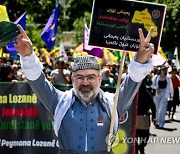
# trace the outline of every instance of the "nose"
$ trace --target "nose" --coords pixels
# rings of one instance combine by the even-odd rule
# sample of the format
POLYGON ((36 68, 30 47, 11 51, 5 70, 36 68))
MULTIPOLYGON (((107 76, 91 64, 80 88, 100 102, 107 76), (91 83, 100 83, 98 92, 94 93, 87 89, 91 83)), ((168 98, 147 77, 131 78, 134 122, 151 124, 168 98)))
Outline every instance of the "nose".
POLYGON ((89 84, 89 82, 85 76, 84 79, 82 82, 82 84, 87 85, 89 84))

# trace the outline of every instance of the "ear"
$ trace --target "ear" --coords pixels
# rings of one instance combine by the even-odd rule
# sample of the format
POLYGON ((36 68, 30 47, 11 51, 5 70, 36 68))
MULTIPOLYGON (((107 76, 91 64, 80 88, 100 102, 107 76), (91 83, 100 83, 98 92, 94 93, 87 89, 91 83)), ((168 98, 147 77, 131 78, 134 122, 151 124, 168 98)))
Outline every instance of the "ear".
POLYGON ((99 76, 99 81, 102 82, 102 75, 99 76))
POLYGON ((74 82, 74 75, 72 73, 71 77, 71 81, 74 82))

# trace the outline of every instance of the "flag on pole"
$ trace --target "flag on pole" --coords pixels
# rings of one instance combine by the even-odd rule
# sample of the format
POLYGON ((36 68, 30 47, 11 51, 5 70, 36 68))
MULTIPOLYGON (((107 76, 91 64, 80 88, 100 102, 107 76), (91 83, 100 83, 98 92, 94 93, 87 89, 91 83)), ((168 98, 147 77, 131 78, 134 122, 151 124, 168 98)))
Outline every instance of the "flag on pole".
POLYGON ((132 61, 135 55, 135 52, 128 52, 130 62, 131 61, 132 61))
POLYGON ((3 57, 3 50, 4 49, 0 48, 0 58, 3 57))
POLYGON ((84 28, 84 32, 83 47, 83 51, 85 51, 89 54, 97 57, 102 58, 103 54, 103 50, 100 48, 98 48, 93 46, 89 46, 88 44, 89 34, 89 30, 86 23, 85 22, 84 28))
POLYGON ((165 55, 162 49, 163 48, 159 48, 157 54, 155 55, 154 53, 152 56, 152 60, 153 66, 164 65, 168 65, 167 62, 168 60, 165 56, 164 58, 165 55))
POLYGON ((168 61, 168 59, 162 49, 162 47, 159 47, 158 51, 161 56, 167 61, 168 61))
POLYGON ((42 39, 46 44, 49 50, 51 50, 51 48, 55 45, 56 37, 58 26, 59 9, 59 8, 59 3, 53 11, 49 19, 48 20, 47 24, 46 24, 44 29, 42 33, 41 32, 41 37, 42 39))
POLYGON ((41 55, 44 57, 45 63, 46 64, 51 65, 50 54, 45 48, 41 48, 40 51, 41 55))
POLYGON ((178 70, 179 68, 180 70, 180 65, 178 57, 178 48, 176 46, 174 53, 175 59, 174 64, 178 70))
POLYGON ((6 6, 0 5, 0 21, 9 21, 9 18, 7 13, 6 6))
POLYGON ((84 37, 83 42, 84 40, 83 45, 83 50, 85 51, 89 51, 93 49, 93 46, 88 45, 89 34, 89 30, 87 25, 85 21, 84 30, 84 37))
POLYGON ((108 50, 110 49, 104 48, 103 53, 103 58, 105 63, 110 65, 115 64, 117 64, 118 57, 113 54, 112 51, 108 50))
POLYGON ((0 48, 0 58, 4 58, 9 59, 9 53, 4 53, 2 48, 0 48))
MULTIPOLYGON (((26 12, 25 12, 13 23, 18 24, 20 24, 25 31, 26 29, 26 12)), ((6 47, 6 52, 10 53, 11 55, 12 52, 16 52, 16 49, 13 44, 14 44, 14 38, 6 47)), ((12 57, 17 57, 15 56, 12 57)), ((14 55, 14 53, 12 54, 14 55)), ((11 59, 11 56, 10 57, 11 59)))
POLYGON ((113 50, 113 52, 114 56, 118 58, 117 60, 119 64, 121 62, 122 54, 123 53, 119 50, 113 50))

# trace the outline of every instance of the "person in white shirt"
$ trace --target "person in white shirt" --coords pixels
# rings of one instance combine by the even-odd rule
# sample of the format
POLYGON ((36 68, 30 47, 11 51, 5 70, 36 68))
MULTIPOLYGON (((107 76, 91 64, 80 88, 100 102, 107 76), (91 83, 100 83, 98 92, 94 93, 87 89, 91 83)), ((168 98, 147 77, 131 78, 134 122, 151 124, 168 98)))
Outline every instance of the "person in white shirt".
POLYGON ((163 65, 160 69, 159 74, 154 76, 152 80, 153 81, 152 86, 152 88, 156 90, 156 92, 154 98, 153 97, 156 107, 156 116, 157 122, 156 126, 159 128, 163 128, 164 127, 165 119, 167 108, 168 99, 170 100, 172 99, 174 94, 173 91, 173 87, 172 82, 170 78, 167 74, 167 68, 164 66, 163 65))

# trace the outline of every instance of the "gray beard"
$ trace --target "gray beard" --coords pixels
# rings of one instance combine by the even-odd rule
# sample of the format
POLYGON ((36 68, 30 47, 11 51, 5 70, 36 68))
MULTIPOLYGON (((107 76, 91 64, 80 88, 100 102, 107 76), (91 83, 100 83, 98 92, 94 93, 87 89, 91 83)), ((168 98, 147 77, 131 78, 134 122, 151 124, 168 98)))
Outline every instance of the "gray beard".
POLYGON ((90 103, 95 97, 96 99, 96 97, 98 94, 100 90, 100 88, 98 87, 94 89, 89 92, 84 92, 80 91, 75 88, 73 88, 75 95, 81 100, 87 103, 90 103))

